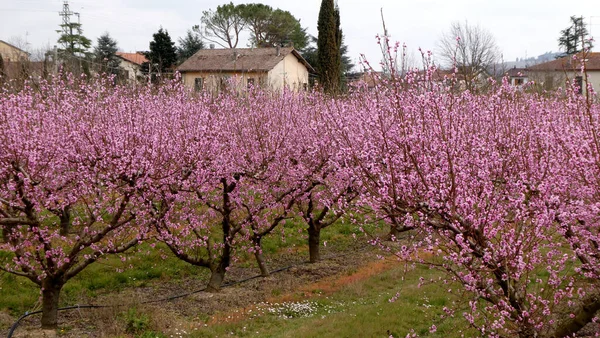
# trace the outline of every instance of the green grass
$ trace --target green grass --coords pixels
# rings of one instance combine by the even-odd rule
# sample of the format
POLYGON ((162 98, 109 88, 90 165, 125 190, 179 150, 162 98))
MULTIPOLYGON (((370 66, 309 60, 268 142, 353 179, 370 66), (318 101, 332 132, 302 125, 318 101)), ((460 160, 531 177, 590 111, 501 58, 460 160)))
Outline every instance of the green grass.
MULTIPOLYGON (((149 281, 160 279, 177 279, 185 277, 191 277, 205 280, 208 276, 206 269, 195 267, 171 256, 161 245, 152 250, 149 245, 142 245, 137 250, 126 254, 127 260, 123 262, 117 257, 112 256, 101 260, 89 266, 66 284, 61 293, 61 306, 75 304, 83 298, 94 297, 98 295, 117 291, 127 287, 140 287, 147 286, 149 281)), ((6 310, 14 316, 19 316, 25 312, 38 308, 39 287, 28 279, 5 273, 0 273, 0 310, 6 310)))
MULTIPOLYGON (((436 323, 438 330, 434 337, 452 337, 457 331, 455 327, 466 327, 461 318, 440 321, 441 307, 451 304, 446 293, 435 286, 416 287, 419 276, 433 276, 437 273, 423 268, 404 276, 402 270, 398 268, 349 285, 326 297, 318 290, 313 291, 314 313, 310 317, 296 316, 293 311, 288 313, 292 318, 284 319, 272 314, 266 314, 234 324, 223 324, 200 328, 193 333, 195 337, 233 336, 246 337, 346 337, 375 336, 388 337, 388 331, 396 337, 405 336, 412 327, 418 334, 427 336, 430 325, 436 323), (397 302, 389 302, 390 298, 401 290, 401 295, 397 302)), ((61 295, 61 306, 77 304, 86 299, 133 287, 151 287, 156 280, 191 278, 197 279, 200 287, 208 277, 208 270, 190 265, 174 257, 164 246, 158 245, 154 249, 145 244, 126 255, 127 259, 124 263, 119 257, 108 257, 90 266, 66 284, 61 295)), ((39 288, 27 279, 3 273, 0 276, 0 311, 8 311, 13 317, 39 308, 39 288)), ((298 220, 288 220, 282 228, 285 236, 281 236, 280 229, 263 239, 263 248, 266 258, 274 257, 288 249, 292 248, 308 258, 306 225, 298 220)), ((339 223, 322 230, 321 241, 326 241, 328 250, 336 251, 347 247, 356 241, 353 235, 359 237, 363 235, 358 226, 351 223, 339 223)), ((160 333, 144 331, 145 318, 129 313, 128 322, 136 329, 135 336, 165 336, 160 333)), ((253 255, 242 254, 236 265, 255 266, 253 255)), ((272 296, 282 295, 282 290, 272 289, 272 296)), ((373 226, 366 230, 372 232, 377 228, 373 226)))
MULTIPOLYGON (((126 254, 127 262, 122 262, 118 257, 110 256, 91 265, 67 283, 61 294, 61 306, 77 304, 82 298, 94 297, 100 294, 113 292, 129 287, 139 287, 148 286, 150 281, 160 279, 180 279, 184 277, 195 277, 201 280, 208 279, 208 269, 193 266, 174 257, 164 245, 157 245, 155 249, 145 244, 126 254)), ((14 316, 19 316, 25 312, 37 309, 39 296, 39 287, 27 279, 6 273, 0 272, 0 311, 7 311, 14 316)), ((307 247, 306 225, 298 220, 288 220, 283 227, 285 236, 281 236, 279 229, 263 239, 263 251, 267 257, 276 255, 282 250, 299 247, 303 248, 307 247)), ((346 223, 339 223, 322 230, 321 241, 327 241, 329 246, 342 248, 355 240, 349 235, 354 234, 360 235, 360 231, 357 226, 346 223)), ((240 262, 234 263, 246 267, 256 266, 253 255, 239 253, 240 262)), ((305 256, 308 260, 308 251, 305 256)))
POLYGON ((440 315, 444 314, 443 306, 451 307, 453 299, 438 285, 417 286, 419 277, 432 278, 439 276, 439 272, 421 268, 405 274, 400 266, 383 273, 345 286, 337 292, 327 296, 321 295, 310 300, 314 307, 314 311, 309 317, 293 316, 286 318, 263 310, 257 317, 239 322, 219 324, 201 328, 193 333, 192 337, 221 337, 225 336, 248 337, 387 337, 391 334, 395 337, 404 337, 412 330, 420 336, 435 337, 445 337, 476 336, 476 332, 458 330, 467 326, 466 322, 459 313, 453 318, 440 319, 440 315), (432 324, 436 324, 437 332, 432 334, 428 332, 432 324), (397 292, 401 293, 395 302, 389 301, 397 292))

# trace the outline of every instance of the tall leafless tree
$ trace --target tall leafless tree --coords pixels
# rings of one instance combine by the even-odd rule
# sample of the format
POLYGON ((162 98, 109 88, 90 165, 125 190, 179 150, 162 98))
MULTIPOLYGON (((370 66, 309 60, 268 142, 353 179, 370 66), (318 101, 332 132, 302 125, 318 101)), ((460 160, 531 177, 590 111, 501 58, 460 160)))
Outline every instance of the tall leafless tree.
POLYGON ((463 23, 456 21, 451 24, 449 30, 443 34, 438 44, 439 54, 443 65, 456 68, 459 80, 464 81, 465 88, 472 91, 477 89, 477 83, 480 78, 486 74, 488 74, 501 58, 499 49, 493 36, 489 31, 478 25, 471 25, 466 21, 463 23))

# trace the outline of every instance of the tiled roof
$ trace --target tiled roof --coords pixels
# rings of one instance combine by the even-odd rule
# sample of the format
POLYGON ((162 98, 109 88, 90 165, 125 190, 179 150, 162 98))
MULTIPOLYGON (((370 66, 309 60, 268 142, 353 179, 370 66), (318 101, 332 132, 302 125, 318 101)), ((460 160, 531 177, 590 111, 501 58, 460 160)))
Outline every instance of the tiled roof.
POLYGON ((203 49, 199 51, 180 65, 177 70, 181 72, 200 71, 216 72, 223 71, 241 72, 262 71, 269 71, 273 68, 288 55, 291 53, 297 57, 299 61, 305 65, 309 71, 314 73, 314 70, 293 47, 281 47, 278 54, 278 48, 247 48, 225 49, 203 49))
POLYGON ((127 61, 131 62, 135 64, 140 65, 145 62, 149 62, 148 61, 144 55, 140 53, 129 53, 117 52, 116 55, 127 61))
MULTIPOLYGON (((535 65, 528 68, 528 70, 533 71, 558 71, 580 69, 581 65, 581 60, 584 56, 580 52, 575 60, 572 56, 568 56, 547 62, 535 65)), ((586 62, 586 66, 587 70, 591 70, 595 71, 600 70, 600 52, 590 52, 585 55, 586 62)))
POLYGON ((505 75, 511 77, 525 77, 527 72, 530 69, 526 68, 518 68, 514 67, 506 71, 505 75))

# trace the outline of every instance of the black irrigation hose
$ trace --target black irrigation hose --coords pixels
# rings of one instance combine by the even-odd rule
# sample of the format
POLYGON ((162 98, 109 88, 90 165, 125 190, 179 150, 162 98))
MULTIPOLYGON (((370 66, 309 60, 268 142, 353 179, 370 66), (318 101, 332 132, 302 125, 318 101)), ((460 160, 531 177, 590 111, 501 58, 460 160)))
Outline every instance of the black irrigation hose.
MULTIPOLYGON (((27 312, 18 319, 11 327, 8 333, 8 334, 7 338, 12 338, 12 336, 17 328, 21 320, 22 320, 32 315, 42 313, 42 309, 37 311, 27 312)), ((104 308, 109 307, 111 306, 97 305, 73 305, 75 306, 70 306, 57 309, 60 311, 65 310, 79 309, 88 308, 104 308)))
MULTIPOLYGON (((206 287, 201 289, 186 293, 161 299, 141 302, 140 304, 149 304, 169 301, 190 296, 190 295, 202 292, 206 290, 206 287)), ((27 312, 18 319, 11 327, 6 338, 11 338, 22 320, 32 315, 42 313, 42 309, 37 311, 27 312)), ((96 308, 107 308, 115 306, 101 305, 75 305, 56 309, 57 311, 61 311, 77 309, 96 308)), ((259 275, 255 275, 238 281, 230 282, 223 284, 222 287, 230 287, 236 285, 265 276, 259 275)), ((293 267, 306 264, 306 262, 302 263, 294 264, 271 271, 270 274, 282 272, 290 269, 293 267)), ((331 255, 323 259, 328 259, 334 257, 341 257, 356 253, 355 251, 337 255, 331 255)), ((360 249, 364 249, 370 246, 366 246, 360 249)))
MULTIPOLYGON (((195 291, 185 293, 178 295, 156 300, 144 301, 139 304, 148 304, 164 302, 171 301, 177 299, 182 298, 198 293, 202 292, 206 290, 206 287, 195 291)), ((42 310, 36 310, 38 311, 27 312, 18 319, 11 327, 7 336, 7 338, 12 338, 14 332, 17 328, 22 320, 32 315, 38 314, 42 313, 42 310)), ((102 305, 75 305, 66 307, 58 308, 57 311, 61 311, 77 309, 94 308, 106 308, 114 306, 102 305)), ((262 275, 256 275, 251 277, 237 281, 225 283, 221 287, 230 287, 236 285, 255 279, 262 277, 262 275)), ((295 264, 289 266, 271 271, 270 273, 276 273, 284 271, 301 264, 295 264)))

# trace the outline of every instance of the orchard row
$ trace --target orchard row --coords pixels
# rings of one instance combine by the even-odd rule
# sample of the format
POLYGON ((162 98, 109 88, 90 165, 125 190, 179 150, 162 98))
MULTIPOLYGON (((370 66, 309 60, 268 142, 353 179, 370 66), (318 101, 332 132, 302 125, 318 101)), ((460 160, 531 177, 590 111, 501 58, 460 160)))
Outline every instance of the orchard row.
POLYGON ((333 98, 317 93, 302 94, 255 91, 211 97, 187 92, 177 81, 158 87, 113 86, 101 81, 80 83, 72 79, 58 80, 0 96, 0 269, 27 278, 40 286, 43 306, 42 327, 56 327, 59 295, 65 283, 104 256, 121 254, 142 242, 164 243, 177 258, 212 271, 207 290, 218 291, 227 271, 240 249, 253 253, 264 276, 269 272, 262 258, 261 241, 265 236, 281 236, 284 222, 292 218, 305 220, 308 233, 311 263, 319 260, 320 230, 345 217, 361 226, 361 221, 387 225, 391 241, 405 231, 408 237, 391 250, 383 239, 373 243, 405 260, 448 271, 446 283, 459 283, 467 293, 470 311, 461 314, 485 336, 555 337, 573 334, 592 320, 600 306, 600 105, 572 89, 544 95, 522 93, 504 83, 484 95, 456 92, 443 84, 424 80, 415 73, 400 81, 382 81, 373 92, 359 89, 346 96, 333 98))

